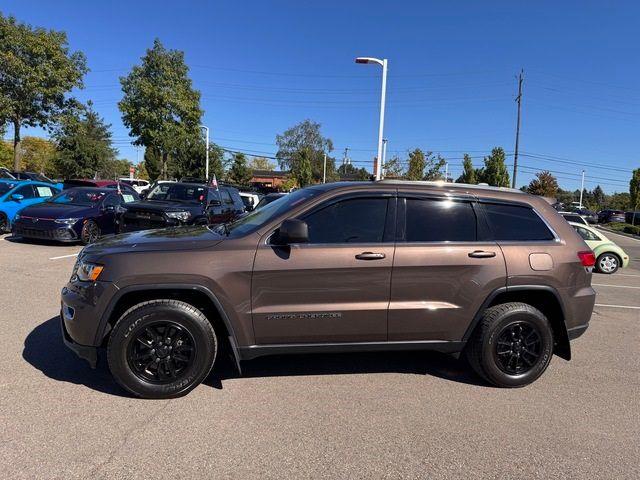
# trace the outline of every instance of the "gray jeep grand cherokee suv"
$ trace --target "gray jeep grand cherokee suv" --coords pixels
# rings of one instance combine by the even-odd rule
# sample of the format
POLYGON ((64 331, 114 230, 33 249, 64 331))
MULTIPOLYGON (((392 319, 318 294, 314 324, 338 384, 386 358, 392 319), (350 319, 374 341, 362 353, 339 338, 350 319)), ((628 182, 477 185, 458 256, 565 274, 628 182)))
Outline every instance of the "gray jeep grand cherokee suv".
POLYGON ((263 355, 288 353, 389 350, 433 350, 457 355, 464 353, 477 373, 493 385, 518 388, 536 380, 547 367, 553 354, 570 360, 570 341, 586 331, 596 297, 590 279, 595 256, 574 230, 544 199, 513 190, 454 184, 382 181, 318 185, 296 191, 229 224, 135 232, 96 242, 82 250, 69 282, 62 290, 61 321, 65 344, 95 367, 98 348, 106 347, 109 367, 117 382, 136 396, 164 399, 184 395, 204 380, 212 368, 221 342, 227 343, 237 363, 263 355))

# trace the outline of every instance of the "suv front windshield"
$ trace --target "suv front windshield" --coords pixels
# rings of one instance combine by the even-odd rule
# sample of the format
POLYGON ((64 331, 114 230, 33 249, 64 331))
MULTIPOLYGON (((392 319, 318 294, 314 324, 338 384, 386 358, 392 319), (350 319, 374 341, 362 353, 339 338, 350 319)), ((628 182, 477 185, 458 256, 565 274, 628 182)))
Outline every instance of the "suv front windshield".
POLYGON ((147 200, 164 201, 175 201, 183 203, 201 203, 205 201, 206 195, 206 187, 203 185, 199 185, 180 183, 162 183, 155 186, 149 193, 146 198, 147 200))
POLYGON ((274 201, 259 209, 255 210, 225 227, 227 231, 242 235, 256 230, 263 225, 268 223, 284 213, 321 194, 324 190, 316 188, 304 188, 282 197, 274 201))

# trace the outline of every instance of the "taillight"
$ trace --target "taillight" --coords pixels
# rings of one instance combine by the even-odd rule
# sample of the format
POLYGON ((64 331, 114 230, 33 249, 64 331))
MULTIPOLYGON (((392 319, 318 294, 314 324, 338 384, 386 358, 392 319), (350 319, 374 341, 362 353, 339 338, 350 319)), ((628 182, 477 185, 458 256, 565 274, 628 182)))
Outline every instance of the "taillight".
POLYGON ((580 251, 577 255, 580 260, 582 265, 586 267, 592 267, 594 266, 596 261, 595 254, 591 251, 580 251))

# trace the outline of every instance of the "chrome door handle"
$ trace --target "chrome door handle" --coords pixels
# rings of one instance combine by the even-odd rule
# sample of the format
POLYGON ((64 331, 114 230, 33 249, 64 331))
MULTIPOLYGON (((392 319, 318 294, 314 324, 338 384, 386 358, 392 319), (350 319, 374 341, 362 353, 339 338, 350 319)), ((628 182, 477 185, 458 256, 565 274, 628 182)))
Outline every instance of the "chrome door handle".
POLYGON ((471 252, 467 255, 472 258, 488 258, 495 257, 496 253, 492 251, 487 251, 477 250, 472 252, 471 252))
POLYGON ((383 253, 365 252, 363 252, 363 253, 355 255, 355 258, 359 260, 374 260, 383 259, 387 256, 383 253))

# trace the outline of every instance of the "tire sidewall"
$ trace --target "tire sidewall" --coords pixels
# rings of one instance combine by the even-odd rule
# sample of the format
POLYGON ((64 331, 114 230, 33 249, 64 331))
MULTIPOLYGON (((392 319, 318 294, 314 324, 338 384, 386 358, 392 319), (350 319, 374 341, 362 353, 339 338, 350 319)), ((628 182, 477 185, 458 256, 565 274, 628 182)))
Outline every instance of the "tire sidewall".
POLYGON ((96 241, 100 238, 100 230, 97 224, 94 220, 89 220, 82 226, 81 233, 81 243, 85 245, 88 245, 96 241), (85 231, 88 227, 88 226, 92 224, 96 227, 98 233, 97 234, 96 238, 92 240, 90 239, 85 239, 85 231))
POLYGON ((620 268, 621 264, 621 260, 618 256, 618 255, 611 253, 604 253, 600 255, 599 255, 596 261, 597 268, 598 272, 605 274, 612 274, 616 272, 620 268), (615 270, 608 272, 601 269, 600 265, 600 261, 606 256, 610 256, 616 259, 616 266, 615 270))
POLYGON ((521 308, 507 312, 496 319, 488 330, 481 347, 481 354, 483 361, 484 371, 491 381, 504 386, 515 387, 524 386, 531 383, 541 376, 549 364, 553 353, 553 333, 549 323, 542 313, 534 309, 521 308), (501 370, 495 362, 494 353, 499 336, 506 327, 519 322, 525 322, 531 324, 538 332, 542 341, 540 360, 533 368, 525 373, 517 375, 511 375, 501 370))
POLYGON ((217 351, 217 343, 212 327, 206 318, 201 318, 186 309, 176 305, 162 304, 154 304, 135 310, 118 321, 110 338, 108 348, 109 366, 112 374, 120 385, 135 395, 147 398, 172 398, 184 395, 201 383, 209 373, 213 365, 217 351), (149 382, 136 375, 130 366, 127 357, 130 343, 134 341, 139 330, 159 321, 170 321, 179 325, 190 333, 193 338, 195 346, 195 357, 184 376, 174 382, 160 385, 149 382))

